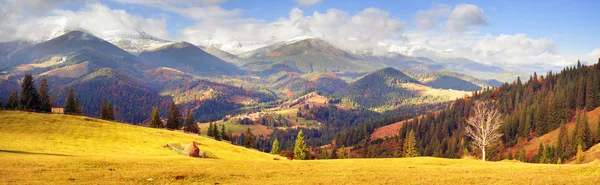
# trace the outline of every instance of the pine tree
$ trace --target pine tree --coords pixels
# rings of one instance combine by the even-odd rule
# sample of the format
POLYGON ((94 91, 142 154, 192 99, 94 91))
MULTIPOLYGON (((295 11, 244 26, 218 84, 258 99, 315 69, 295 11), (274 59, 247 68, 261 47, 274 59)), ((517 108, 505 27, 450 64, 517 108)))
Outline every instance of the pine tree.
POLYGON ((221 141, 221 135, 218 130, 219 130, 218 127, 219 126, 215 123, 213 127, 213 133, 215 140, 220 141, 221 141))
POLYGON ((343 144, 339 155, 338 156, 339 159, 344 159, 348 158, 345 148, 345 147, 343 144))
POLYGON ((68 90, 67 96, 65 100, 65 104, 64 111, 66 114, 75 114, 77 110, 76 100, 72 87, 69 87, 68 90))
POLYGON ((586 100, 585 102, 586 97, 585 92, 586 92, 585 88, 586 86, 585 79, 586 79, 585 77, 581 77, 579 80, 579 82, 577 88, 577 98, 576 102, 577 108, 585 108, 585 106, 586 100))
POLYGON ((103 98, 101 105, 100 116, 100 118, 106 120, 108 116, 107 117, 108 107, 108 103, 106 99, 107 98, 103 98))
POLYGON ((272 144, 271 151, 270 153, 273 154, 279 154, 280 150, 279 146, 279 142, 278 142, 277 138, 275 138, 272 144))
POLYGON ((225 124, 222 124, 221 127, 221 133, 220 131, 221 135, 221 139, 224 140, 229 141, 230 139, 225 129, 225 124))
POLYGON ((207 135, 208 137, 212 137, 214 136, 213 133, 213 123, 211 122, 210 121, 209 126, 207 130, 207 135))
POLYGON ((546 127, 547 122, 546 121, 546 110, 543 105, 544 104, 540 104, 537 108, 534 116, 536 125, 535 126, 536 135, 539 136, 540 136, 546 133, 547 132, 546 127))
POLYGON ((546 163, 547 156, 544 156, 544 151, 545 149, 542 143, 540 143, 538 150, 538 155, 537 153, 538 159, 538 163, 546 163))
POLYGON ((49 94, 49 89, 47 79, 44 77, 43 77, 40 82, 38 92, 40 99, 40 105, 39 110, 43 112, 51 112, 51 110, 53 103, 49 94))
POLYGON ((308 159, 308 152, 306 144, 304 140, 303 132, 301 129, 298 134, 295 142, 294 153, 294 159, 296 159, 303 160, 308 159))
POLYGON ((31 73, 27 74, 26 74, 22 80, 21 85, 21 94, 19 97, 19 107, 25 110, 39 110, 40 100, 39 94, 34 85, 34 81, 33 77, 31 73))
POLYGON ((255 137, 251 131, 252 130, 248 127, 244 135, 245 139, 244 137, 244 146, 247 148, 253 148, 255 144, 255 137))
POLYGON ((337 148, 335 144, 332 144, 332 151, 329 157, 327 158, 332 159, 338 159, 337 150, 337 148))
POLYGON ((525 162, 525 152, 523 148, 521 148, 521 149, 517 151, 515 155, 515 159, 519 160, 520 161, 525 162))
POLYGON ((163 125, 162 120, 161 120, 159 111, 157 107, 153 107, 153 109, 150 117, 149 126, 153 128, 163 128, 163 125))
POLYGON ((179 129, 181 120, 181 115, 179 109, 175 104, 173 101, 169 109, 166 126, 167 129, 179 129))
POLYGON ((577 163, 581 164, 583 161, 584 156, 583 149, 582 145, 578 145, 577 149, 576 160, 577 163))
POLYGON ((111 102, 108 103, 107 112, 107 118, 105 119, 110 120, 115 120, 114 111, 114 110, 113 106, 111 102))
POLYGON ((416 140, 414 131, 412 129, 407 135, 405 138, 405 141, 403 145, 404 146, 403 151, 403 157, 415 157, 419 156, 416 140))
POLYGON ((594 144, 594 140, 592 135, 591 130, 587 116, 588 115, 583 114, 583 120, 582 124, 583 128, 582 134, 583 142, 586 144, 582 147, 584 147, 584 150, 586 150, 594 144))
POLYGON ((327 147, 323 147, 321 151, 320 157, 318 158, 323 159, 327 159, 329 158, 329 154, 327 149, 325 148, 327 147))
POLYGON ((585 108, 588 112, 589 111, 593 110, 596 106, 596 92, 597 94, 594 84, 594 80, 595 72, 590 72, 592 73, 591 75, 587 75, 586 86, 585 108))
POLYGON ((191 110, 189 110, 186 116, 184 123, 184 130, 185 132, 196 133, 196 134, 199 133, 199 130, 198 126, 195 121, 194 118, 193 114, 191 110))
POLYGON ((73 114, 77 115, 81 115, 83 114, 82 109, 82 105, 81 105, 78 97, 75 97, 74 102, 74 110, 73 114))
POLYGON ((560 128, 558 137, 557 146, 559 152, 559 156, 562 156, 566 154, 568 149, 568 132, 565 124, 563 123, 560 128))
POLYGON ((557 161, 557 164, 562 164, 562 161, 560 157, 559 157, 557 161))
POLYGON ((18 102, 19 99, 18 96, 17 92, 14 88, 13 90, 12 88, 11 93, 6 103, 6 108, 9 109, 17 109, 19 103, 18 102))

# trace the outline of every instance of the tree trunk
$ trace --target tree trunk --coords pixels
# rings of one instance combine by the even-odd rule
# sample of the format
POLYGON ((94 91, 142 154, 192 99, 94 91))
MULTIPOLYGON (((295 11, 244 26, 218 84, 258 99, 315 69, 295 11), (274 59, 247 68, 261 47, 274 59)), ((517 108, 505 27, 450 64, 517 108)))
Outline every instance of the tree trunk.
POLYGON ((485 147, 482 147, 481 151, 482 149, 482 161, 485 161, 486 154, 485 147))

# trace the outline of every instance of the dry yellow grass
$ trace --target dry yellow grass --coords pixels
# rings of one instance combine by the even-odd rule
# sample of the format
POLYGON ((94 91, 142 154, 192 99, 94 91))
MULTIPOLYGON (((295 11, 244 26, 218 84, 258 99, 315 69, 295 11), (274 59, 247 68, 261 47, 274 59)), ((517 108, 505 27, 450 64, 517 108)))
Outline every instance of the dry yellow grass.
POLYGON ((93 184, 211 184, 215 183, 226 184, 596 184, 600 183, 600 165, 596 163, 577 165, 528 164, 510 161, 496 162, 484 162, 468 159, 445 159, 426 157, 419 158, 322 160, 304 161, 272 160, 275 156, 202 137, 178 132, 134 126, 74 116, 41 114, 7 111, 0 111, 0 184, 63 184, 70 183, 93 184), (185 157, 161 146, 167 143, 181 143, 197 141, 201 150, 213 153, 219 159, 204 159, 185 157), (176 176, 182 176, 181 180, 176 180, 176 176))

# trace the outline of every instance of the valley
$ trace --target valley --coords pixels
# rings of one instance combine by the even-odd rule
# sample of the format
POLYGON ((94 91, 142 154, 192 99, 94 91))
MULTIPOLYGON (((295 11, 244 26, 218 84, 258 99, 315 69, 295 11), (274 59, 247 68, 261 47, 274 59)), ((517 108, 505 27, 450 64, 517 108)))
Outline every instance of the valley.
POLYGON ((569 6, 550 7, 554 2, 522 2, 524 9, 499 2, 462 3, 450 5, 417 1, 349 2, 340 8, 328 7, 338 3, 325 0, 257 3, 220 1, 128 1, 118 0, 83 2, 60 1, 49 3, 45 1, 26 2, 0 0, 0 105, 0 184, 399 184, 600 184, 600 48, 594 47, 595 37, 579 33, 593 31, 594 20, 583 21, 597 4, 586 2, 568 2, 569 6), (554 12, 570 12, 570 16, 546 15, 554 12), (521 21, 544 17, 533 24, 521 21), (394 9, 415 11, 411 15, 394 9), (289 12, 278 11, 291 5, 289 12))

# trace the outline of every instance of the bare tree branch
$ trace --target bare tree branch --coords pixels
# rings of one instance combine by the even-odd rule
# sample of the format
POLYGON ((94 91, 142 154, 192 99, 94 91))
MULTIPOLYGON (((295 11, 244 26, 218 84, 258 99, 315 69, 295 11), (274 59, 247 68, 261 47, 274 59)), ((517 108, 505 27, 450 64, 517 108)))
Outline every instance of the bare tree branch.
POLYGON ((466 121, 468 124, 465 130, 465 134, 473 140, 473 144, 478 148, 482 150, 482 160, 485 161, 485 157, 486 147, 496 144, 503 134, 498 131, 504 121, 501 119, 502 115, 498 109, 489 102, 479 101, 475 101, 472 109, 474 113, 466 121))

